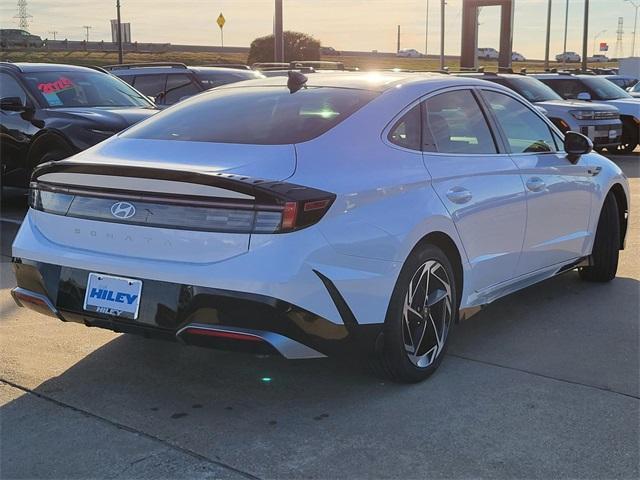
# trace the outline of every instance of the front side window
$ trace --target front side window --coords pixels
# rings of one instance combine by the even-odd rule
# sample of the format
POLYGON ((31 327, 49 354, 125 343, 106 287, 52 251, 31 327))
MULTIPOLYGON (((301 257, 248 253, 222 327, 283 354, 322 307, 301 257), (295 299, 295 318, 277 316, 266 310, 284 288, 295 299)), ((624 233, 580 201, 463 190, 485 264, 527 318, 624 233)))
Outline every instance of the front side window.
POLYGON ((43 98, 48 107, 152 107, 152 104, 141 95, 124 82, 108 74, 97 72, 71 71, 39 71, 24 73, 24 78, 34 92, 38 92, 43 98))
POLYGON ((277 145, 298 143, 310 140, 324 133, 344 120, 379 94, 374 91, 326 87, 314 87, 304 88, 292 94, 287 87, 243 87, 211 90, 179 104, 126 131, 122 137, 131 138, 247 144, 277 145))
POLYGON ((391 130, 388 137, 390 142, 401 147, 413 150, 421 150, 421 115, 420 106, 419 104, 415 106, 398 120, 391 130))
POLYGON ((563 98, 566 99, 576 99, 579 93, 591 93, 588 88, 578 80, 574 79, 542 79, 543 83, 547 84, 563 98))
POLYGON ((555 142, 550 129, 546 123, 525 105, 509 96, 498 92, 483 90, 483 95, 506 136, 512 153, 556 152, 555 142))
POLYGON ((26 93, 17 81, 17 80, 8 74, 4 73, 0 73, 0 99, 11 97, 15 97, 19 98, 24 106, 26 103, 26 93))
POLYGON ((425 115, 424 150, 444 153, 467 154, 489 154, 497 152, 495 143, 485 118, 471 91, 467 90, 459 90, 451 92, 443 93, 430 98, 425 101, 425 115))

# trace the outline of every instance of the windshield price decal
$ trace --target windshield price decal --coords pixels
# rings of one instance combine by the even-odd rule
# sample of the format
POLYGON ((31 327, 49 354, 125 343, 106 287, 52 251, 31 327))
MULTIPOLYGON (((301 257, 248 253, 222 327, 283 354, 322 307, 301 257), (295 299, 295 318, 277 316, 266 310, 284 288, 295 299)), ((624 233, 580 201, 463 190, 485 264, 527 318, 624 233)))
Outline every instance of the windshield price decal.
POLYGON ((38 84, 38 88, 42 93, 47 94, 55 93, 60 91, 69 89, 75 87, 73 81, 65 77, 60 77, 57 81, 46 83, 42 83, 38 84))

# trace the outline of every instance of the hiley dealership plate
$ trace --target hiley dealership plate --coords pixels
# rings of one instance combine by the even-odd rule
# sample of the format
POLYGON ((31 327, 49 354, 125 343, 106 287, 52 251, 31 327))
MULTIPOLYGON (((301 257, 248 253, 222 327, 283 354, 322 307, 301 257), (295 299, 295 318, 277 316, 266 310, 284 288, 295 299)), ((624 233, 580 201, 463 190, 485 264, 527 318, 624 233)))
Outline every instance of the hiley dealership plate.
POLYGON ((142 281, 138 280, 106 275, 95 273, 90 273, 88 279, 84 303, 84 309, 87 311, 100 313, 135 320, 138 316, 141 292, 142 288, 142 281))

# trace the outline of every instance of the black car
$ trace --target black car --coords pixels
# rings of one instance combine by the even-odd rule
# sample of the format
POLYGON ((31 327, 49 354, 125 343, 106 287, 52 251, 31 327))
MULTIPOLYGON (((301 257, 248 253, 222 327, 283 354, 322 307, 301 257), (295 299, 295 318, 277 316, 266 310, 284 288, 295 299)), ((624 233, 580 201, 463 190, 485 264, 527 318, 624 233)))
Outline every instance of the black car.
POLYGON ((152 115, 159 110, 146 97, 116 77, 96 69, 67 65, 0 62, 0 166, 3 186, 27 187, 32 169, 37 165, 49 161, 63 159, 92 146, 135 123, 152 115))
POLYGON ((143 63, 125 64, 105 66, 106 69, 152 99, 161 108, 172 105, 183 99, 221 85, 265 77, 257 71, 234 68, 188 66, 181 63, 153 63, 143 63))

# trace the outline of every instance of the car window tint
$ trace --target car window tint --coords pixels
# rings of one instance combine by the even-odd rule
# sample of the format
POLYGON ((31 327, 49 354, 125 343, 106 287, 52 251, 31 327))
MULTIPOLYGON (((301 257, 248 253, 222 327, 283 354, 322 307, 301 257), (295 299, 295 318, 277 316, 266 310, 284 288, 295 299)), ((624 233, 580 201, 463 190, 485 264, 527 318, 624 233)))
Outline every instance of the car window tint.
POLYGON ((389 141, 394 144, 402 147, 414 150, 421 150, 421 116, 420 105, 418 104, 408 112, 399 120, 396 123, 391 130, 388 136, 389 141))
POLYGON ((64 70, 66 71, 40 71, 24 73, 23 77, 26 83, 31 86, 32 91, 38 93, 47 106, 52 108, 61 107, 89 107, 112 106, 130 106, 151 107, 150 102, 127 84, 114 76, 108 74, 92 71, 64 70))
POLYGON ((507 138, 512 153, 551 152, 556 151, 556 146, 550 129, 546 123, 527 106, 507 95, 498 92, 483 90, 483 94, 507 138))
POLYGON ((261 78, 261 75, 248 71, 229 72, 221 71, 212 71, 203 70, 195 72, 203 87, 207 89, 223 85, 256 78, 261 78))
POLYGON ((569 79, 558 80, 554 79, 544 79, 543 82, 550 86, 554 90, 562 97, 565 99, 576 99, 579 93, 584 93, 582 92, 591 93, 588 88, 584 85, 579 80, 569 79))
POLYGON ((163 103, 170 105, 175 103, 186 97, 194 95, 200 92, 201 90, 192 78, 191 76, 184 74, 171 74, 167 76, 166 90, 163 99, 163 103))
POLYGON ((497 152, 496 146, 486 120, 473 95, 469 90, 458 90, 437 95, 425 101, 425 128, 423 149, 427 151, 435 151, 443 153, 470 154, 488 154, 497 152))
POLYGON ((183 102, 127 130, 123 137, 134 138, 267 145, 292 144, 310 140, 324 133, 344 120, 379 94, 373 91, 325 87, 309 87, 292 94, 287 87, 247 87, 243 88, 214 89, 183 102))
POLYGON ((17 81, 17 80, 8 74, 0 73, 0 98, 17 97, 21 99, 23 105, 26 104, 26 93, 17 81))
POLYGON ((118 76, 120 79, 133 86, 134 81, 135 77, 132 75, 124 75, 122 76, 118 76))
POLYGON ((145 95, 154 99, 165 90, 166 74, 156 74, 152 75, 140 75, 136 76, 133 85, 135 89, 136 89, 145 95))

